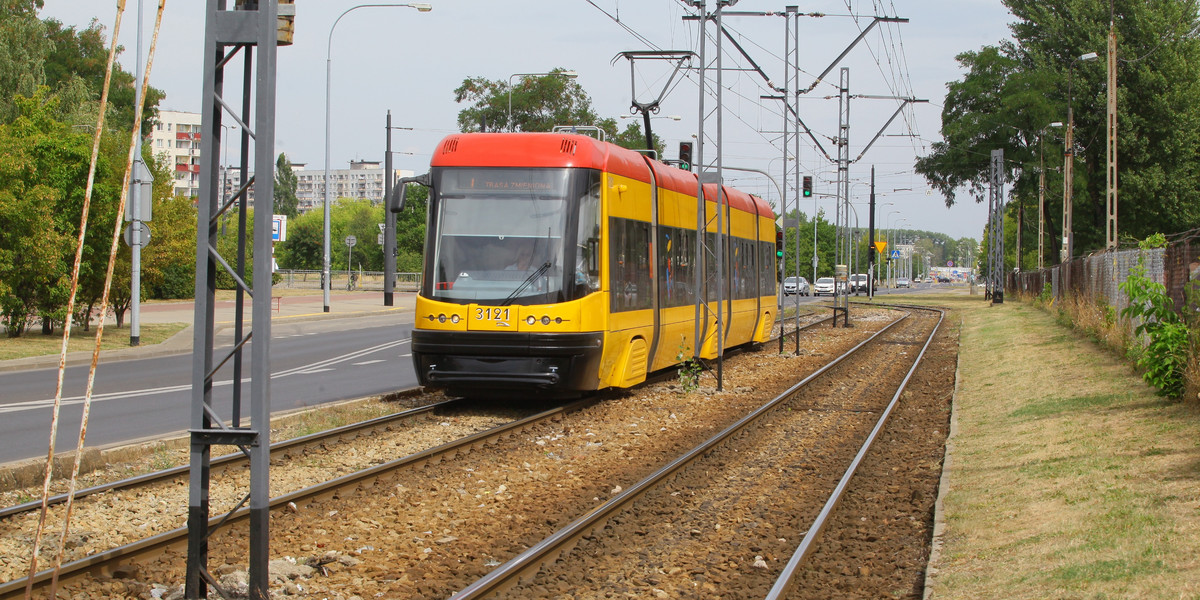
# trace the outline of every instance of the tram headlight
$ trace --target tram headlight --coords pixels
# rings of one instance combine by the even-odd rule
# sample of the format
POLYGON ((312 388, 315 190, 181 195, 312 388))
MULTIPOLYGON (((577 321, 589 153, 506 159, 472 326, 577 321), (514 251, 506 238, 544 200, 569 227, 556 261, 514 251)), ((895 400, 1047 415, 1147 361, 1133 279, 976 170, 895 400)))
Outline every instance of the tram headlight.
POLYGON ((460 319, 459 315, 455 314, 450 316, 450 320, 452 324, 458 324, 460 320, 460 319))
POLYGON ((534 325, 536 322, 536 317, 535 317, 531 315, 527 317, 526 321, 528 325, 534 325))
POLYGON ((541 319, 541 323, 544 325, 548 325, 551 321, 549 317, 544 315, 541 319))

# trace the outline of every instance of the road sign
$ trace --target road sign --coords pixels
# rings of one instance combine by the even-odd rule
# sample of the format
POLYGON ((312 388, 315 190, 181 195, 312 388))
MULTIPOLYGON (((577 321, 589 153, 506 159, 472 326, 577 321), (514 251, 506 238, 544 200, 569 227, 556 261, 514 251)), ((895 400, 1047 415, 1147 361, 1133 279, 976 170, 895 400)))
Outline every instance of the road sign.
POLYGON ((878 253, 882 253, 886 250, 887 242, 885 241, 875 241, 874 245, 878 253))
MULTIPOLYGON (((139 245, 143 247, 147 246, 151 238, 151 234, 148 224, 142 221, 139 221, 139 245)), ((131 239, 133 223, 132 221, 125 226, 123 234, 123 239, 127 245, 132 246, 131 239)))
POLYGON ((891 255, 890 253, 890 258, 897 259, 901 257, 900 251, 898 250, 892 250, 891 255))
POLYGON ((272 242, 282 242, 286 241, 287 235, 287 215, 272 215, 272 242))
POLYGON ((345 237, 345 243, 348 247, 352 247, 356 245, 357 241, 356 237, 352 235, 345 237))
POLYGON ((954 266, 954 262, 951 260, 949 261, 947 261, 947 267, 952 267, 954 266))

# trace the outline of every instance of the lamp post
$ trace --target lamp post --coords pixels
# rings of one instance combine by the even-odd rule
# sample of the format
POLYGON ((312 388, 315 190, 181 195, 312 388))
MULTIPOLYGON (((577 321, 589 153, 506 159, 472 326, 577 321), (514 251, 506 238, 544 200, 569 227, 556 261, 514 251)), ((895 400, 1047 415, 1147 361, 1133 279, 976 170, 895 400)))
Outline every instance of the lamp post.
POLYGON ((566 71, 558 71, 539 73, 519 73, 510 75, 508 79, 507 110, 506 124, 511 132, 513 126, 512 119, 512 100, 513 78, 518 77, 545 76, 549 76, 554 75, 573 80, 578 77, 578 72, 571 70, 566 71))
POLYGON ((331 121, 330 108, 331 86, 331 52, 332 36, 340 20, 349 13, 360 8, 367 8, 402 7, 413 8, 421 12, 428 12, 432 10, 432 5, 428 3, 389 3, 387 4, 360 4, 347 9, 339 15, 330 28, 327 41, 326 90, 325 115, 325 158, 323 216, 323 262, 322 266, 323 308, 324 312, 330 312, 330 193, 331 189, 330 174, 330 139, 331 121))
POLYGON ((897 214, 902 214, 901 210, 891 210, 885 217, 884 237, 885 247, 885 255, 884 257, 887 262, 887 272, 884 279, 885 285, 891 278, 891 262, 888 258, 892 250, 892 244, 891 240, 892 232, 891 216, 897 214))
MULTIPOLYGON (((1043 134, 1051 127, 1062 127, 1064 123, 1056 121, 1050 123, 1040 131, 1038 136, 1039 150, 1039 191, 1038 214, 1039 218, 1038 227, 1038 240, 1037 267, 1040 271, 1044 265, 1044 224, 1045 220, 1044 211, 1045 179, 1043 134)), ((1018 252, 1018 267, 1020 258, 1018 252)), ((1020 245, 1018 237, 1018 249, 1020 245)))
POLYGON ((1065 138, 1064 163, 1064 192, 1063 245, 1061 262, 1068 262, 1073 255, 1073 229, 1072 225, 1073 177, 1074 150, 1073 145, 1073 71, 1075 63, 1094 60, 1098 59, 1098 54, 1094 52, 1089 52, 1071 60, 1069 64, 1067 124, 1065 138))

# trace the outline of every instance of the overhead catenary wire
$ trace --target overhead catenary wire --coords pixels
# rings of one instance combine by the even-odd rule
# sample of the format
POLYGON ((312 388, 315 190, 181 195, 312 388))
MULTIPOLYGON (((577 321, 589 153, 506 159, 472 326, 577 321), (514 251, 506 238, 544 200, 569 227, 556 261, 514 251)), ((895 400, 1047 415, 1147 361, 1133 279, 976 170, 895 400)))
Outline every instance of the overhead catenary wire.
POLYGON ((43 486, 39 519, 32 544, 28 582, 25 593, 26 599, 31 597, 33 577, 36 571, 40 545, 48 512, 48 502, 53 473, 53 464, 58 426, 62 403, 66 358, 70 338, 72 319, 78 289, 79 277, 94 184, 95 174, 111 82, 111 78, 126 0, 118 0, 117 9, 101 95, 96 126, 93 135, 93 142, 81 213, 77 244, 71 273, 68 300, 59 359, 56 388, 51 418, 48 449, 44 472, 43 486))

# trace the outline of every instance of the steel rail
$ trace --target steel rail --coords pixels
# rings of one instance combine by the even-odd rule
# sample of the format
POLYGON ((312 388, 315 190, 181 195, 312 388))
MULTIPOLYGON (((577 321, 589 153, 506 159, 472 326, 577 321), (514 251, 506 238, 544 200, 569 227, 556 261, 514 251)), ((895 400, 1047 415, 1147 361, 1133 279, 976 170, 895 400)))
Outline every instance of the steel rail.
POLYGON ((693 449, 678 457, 637 483, 633 485, 500 566, 462 590, 451 596, 451 600, 468 600, 481 598, 516 585, 522 578, 530 575, 540 567, 572 549, 578 540, 604 524, 607 519, 634 501, 656 485, 743 430, 780 404, 787 401, 799 391, 817 378, 855 354, 908 317, 907 313, 814 372, 779 395, 693 449))
MULTIPOLYGON (((474 448, 520 432, 534 425, 592 405, 596 400, 586 399, 561 406, 438 446, 299 490, 273 498, 268 506, 274 510, 293 502, 297 503, 334 496, 338 491, 368 484, 391 471, 419 467, 467 452, 474 448)), ((189 529, 185 526, 123 546, 89 556, 63 565, 59 577, 59 585, 90 573, 104 573, 139 556, 162 553, 171 549, 180 549, 186 546, 189 529)), ((23 577, 0 584, 0 600, 22 597, 29 577, 23 577)), ((209 527, 230 525, 249 518, 249 509, 244 507, 230 515, 223 515, 209 519, 209 527)), ((52 570, 44 570, 33 576, 34 589, 48 584, 52 575, 52 570)))
MULTIPOLYGON (((383 426, 393 422, 407 419, 441 408, 449 407, 462 400, 454 399, 335 428, 271 444, 271 452, 275 453, 324 442, 350 434, 383 426)), ((152 472, 94 486, 80 490, 75 493, 76 499, 103 492, 126 489, 167 480, 189 473, 188 464, 176 467, 152 472)), ((37 500, 7 507, 0 508, 0 519, 39 509, 42 501, 37 500)), ((212 459, 211 466, 226 469, 236 466, 245 460, 245 453, 235 452, 212 459)), ((68 494, 59 494, 48 498, 47 506, 65 503, 68 494)), ((395 395, 407 395, 420 388, 398 391, 395 395)))
POLYGON ((945 310, 926 307, 902 306, 910 310, 920 310, 935 311, 939 313, 938 321, 891 400, 881 415, 876 424, 811 526, 767 595, 765 600, 778 600, 786 596, 791 587, 796 572, 804 561, 813 551, 830 517, 838 505, 858 467, 866 455, 877 436, 884 428, 889 417, 936 335, 945 317, 945 310))

